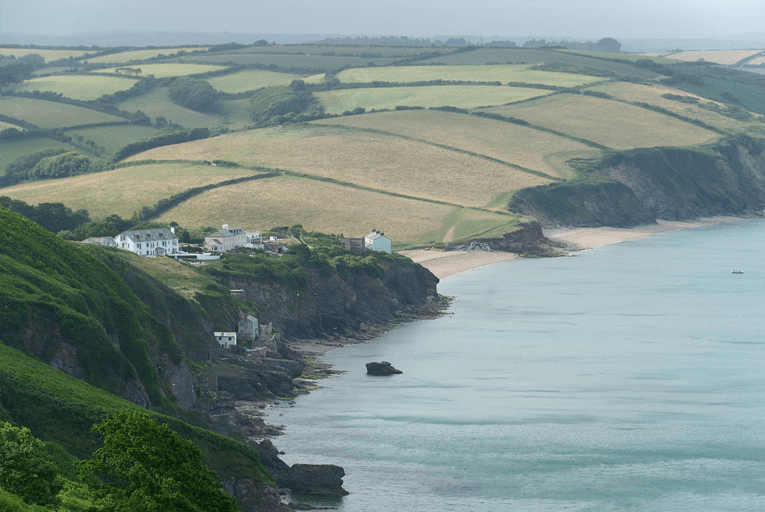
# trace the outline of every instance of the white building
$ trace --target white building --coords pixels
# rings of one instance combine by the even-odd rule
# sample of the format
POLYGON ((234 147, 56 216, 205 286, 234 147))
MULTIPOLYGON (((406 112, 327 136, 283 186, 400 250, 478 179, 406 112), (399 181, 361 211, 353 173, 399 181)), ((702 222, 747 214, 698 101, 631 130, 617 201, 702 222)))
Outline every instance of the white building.
POLYGON ((390 239, 385 236, 382 232, 373 229, 371 233, 365 236, 364 241, 366 249, 369 250, 383 251, 388 253, 392 253, 392 244, 390 239))
POLYGON ((215 339, 222 347, 227 348, 237 345, 237 332, 214 332, 215 339))
POLYGON ((245 235, 245 247, 253 249, 265 249, 265 247, 261 233, 257 232, 247 232, 245 235))
POLYGON ((111 247, 117 247, 117 243, 115 242, 115 238, 110 236, 104 236, 102 237, 91 237, 84 240, 83 239, 83 243, 106 246, 111 247))
POLYGON ((223 224, 222 228, 205 236, 204 249, 209 251, 226 252, 239 247, 244 247, 246 243, 246 237, 247 233, 241 228, 230 228, 228 224, 223 224))
POLYGON ((174 228, 169 229, 165 228, 154 228, 150 229, 129 230, 119 234, 115 238, 115 243, 117 248, 130 251, 142 256, 150 257, 155 256, 161 256, 169 254, 177 254, 179 251, 179 242, 177 237, 174 232, 174 228))

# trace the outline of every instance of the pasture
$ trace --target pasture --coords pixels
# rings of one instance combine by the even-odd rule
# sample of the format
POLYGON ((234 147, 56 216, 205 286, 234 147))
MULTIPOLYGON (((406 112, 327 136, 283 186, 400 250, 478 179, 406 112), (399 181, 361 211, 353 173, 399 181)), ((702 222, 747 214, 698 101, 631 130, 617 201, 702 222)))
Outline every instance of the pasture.
POLYGON ((122 118, 85 108, 58 102, 9 96, 0 96, 0 113, 29 122, 42 128, 51 128, 75 126, 87 124, 104 123, 124 121, 122 118))
POLYGON ((152 206, 162 199, 191 188, 220 182, 257 173, 250 170, 228 168, 190 163, 165 163, 140 165, 62 179, 29 182, 0 189, 0 195, 6 195, 33 204, 44 202, 61 202, 74 210, 87 209, 92 217, 102 218, 113 213, 127 219, 143 206, 152 206))
POLYGON ((550 159, 555 155, 582 156, 586 154, 591 156, 592 151, 590 147, 567 138, 514 124, 476 116, 432 110, 404 110, 406 111, 383 112, 341 117, 317 121, 315 123, 380 130, 465 150, 554 176, 565 178, 571 175, 571 170, 550 159))
POLYGON ((391 58, 344 56, 333 56, 293 54, 255 54, 233 53, 224 53, 220 54, 208 54, 183 58, 183 62, 194 62, 215 65, 229 65, 233 63, 237 65, 273 67, 278 70, 299 73, 325 73, 348 67, 361 67, 371 63, 376 66, 385 66, 395 63, 398 59, 391 58))
POLYGON ((153 74, 157 78, 175 77, 201 74, 225 69, 226 66, 221 66, 205 64, 181 63, 159 63, 157 64, 138 64, 131 66, 121 66, 110 68, 96 70, 91 73, 98 74, 113 74, 121 67, 127 67, 135 69, 140 69, 140 73, 131 76, 145 77, 153 74))
MULTIPOLYGON (((36 151, 46 149, 63 149, 69 151, 76 150, 72 146, 53 139, 41 137, 41 138, 26 139, 14 142, 0 141, 0 174, 5 174, 5 167, 20 158, 36 151)), ((2 189, 0 189, 0 195, 4 195, 2 189)))
POLYGON ((15 56, 17 59, 31 54, 37 54, 43 57, 46 63, 61 59, 72 57, 76 59, 89 52, 80 50, 60 49, 46 49, 24 48, 16 48, 0 47, 0 55, 5 56, 15 56))
POLYGON ((101 127, 97 127, 82 129, 77 129, 65 131, 66 135, 75 138, 79 136, 86 140, 91 140, 105 148, 105 156, 113 155, 123 146, 129 143, 150 138, 158 134, 158 129, 149 126, 127 125, 121 126, 112 126, 105 129, 101 127))
MULTIPOLYGON (((222 115, 201 113, 176 104, 171 101, 166 88, 156 87, 147 93, 124 101, 117 104, 119 108, 132 112, 140 110, 153 119, 162 116, 168 121, 181 125, 185 128, 204 127, 210 127, 228 125, 233 122, 235 127, 243 126, 242 116, 235 109, 249 106, 248 100, 230 101, 224 101, 224 107, 232 111, 226 115, 222 115)), ((246 116, 246 112, 242 115, 246 116)))
POLYGON ((17 129, 23 131, 24 129, 16 125, 9 123, 1 121, 0 122, 0 131, 6 129, 12 128, 17 129))
POLYGON ((310 175, 317 178, 326 178, 389 193, 464 206, 483 207, 493 202, 500 194, 526 187, 545 184, 551 181, 486 159, 394 136, 329 127, 314 127, 286 126, 282 128, 254 130, 229 134, 209 139, 155 149, 130 157, 126 161, 187 159, 200 160, 227 160, 246 165, 256 165, 310 175))
POLYGON ((419 62, 423 64, 467 65, 502 64, 537 64, 541 63, 565 65, 584 70, 589 69, 606 71, 617 75, 645 79, 651 79, 659 76, 655 72, 623 63, 594 58, 569 52, 554 50, 513 48, 506 49, 500 48, 480 48, 472 51, 456 53, 437 57, 419 62))
POLYGON ((440 85, 442 86, 369 88, 335 90, 315 93, 327 113, 336 114, 362 107, 368 110, 391 110, 398 106, 414 106, 427 107, 451 106, 468 109, 484 106, 501 105, 550 94, 550 90, 521 87, 462 85, 440 85))
MULTIPOLYGON (((398 249, 408 245, 440 242, 451 226, 460 227, 460 219, 448 219, 451 213, 462 210, 454 207, 349 188, 340 185, 290 176, 248 182, 208 191, 183 203, 162 215, 158 220, 163 222, 175 221, 184 226, 199 227, 226 223, 255 230, 266 230, 276 226, 302 224, 305 229, 347 236, 362 236, 374 228, 384 231, 398 249)), ((516 220, 514 216, 477 212, 481 219, 481 230, 501 227, 516 220)), ((467 221, 474 222, 473 216, 468 216, 467 221)), ((475 229, 475 224, 467 229, 475 229)))
POLYGON ((22 91, 35 91, 59 93, 68 98, 87 101, 96 99, 106 94, 112 94, 118 91, 129 89, 135 83, 135 79, 110 76, 84 75, 51 75, 31 79, 16 87, 15 90, 22 91))
POLYGON ((718 134, 672 117, 652 111, 620 102, 583 95, 560 94, 531 102, 489 109, 487 110, 504 116, 520 118, 533 124, 558 131, 574 137, 586 139, 619 150, 643 147, 672 146, 686 146, 707 143, 719 138, 718 134))
POLYGON ((442 48, 395 46, 371 46, 349 45, 334 45, 292 44, 286 45, 252 46, 224 52, 230 54, 269 54, 321 56, 344 56, 360 58, 382 58, 403 59, 455 52, 457 48, 442 48))
POLYGON ((512 82, 520 82, 530 84, 539 84, 563 87, 572 87, 605 80, 604 78, 570 73, 563 73, 531 70, 529 65, 473 65, 451 66, 406 66, 361 68, 347 69, 335 75, 341 82, 350 83, 370 83, 376 81, 402 83, 442 80, 447 81, 498 82, 505 84, 512 82))
POLYGON ((763 50, 704 50, 684 51, 676 53, 663 54, 668 58, 689 62, 703 61, 706 62, 713 62, 719 64, 731 66, 743 60, 763 52, 763 50))
POLYGON ((288 85, 294 80, 298 79, 299 75, 287 73, 281 73, 264 70, 244 70, 239 72, 210 78, 206 80, 209 83, 217 90, 227 93, 236 93, 248 91, 253 91, 260 88, 277 85, 288 85))
POLYGON ((203 47, 187 47, 165 48, 156 48, 126 51, 87 59, 89 63, 97 64, 125 64, 134 61, 140 61, 154 58, 160 55, 165 55, 176 54, 179 52, 205 51, 209 48, 205 46, 203 47))
POLYGON ((681 102, 661 97, 665 94, 670 94, 693 97, 698 99, 700 104, 719 104, 692 94, 658 85, 646 85, 624 82, 611 82, 604 84, 600 84, 588 89, 606 93, 620 100, 634 102, 643 102, 658 106, 679 114, 734 133, 744 132, 761 127, 760 123, 753 124, 731 118, 701 107, 697 104, 681 102))

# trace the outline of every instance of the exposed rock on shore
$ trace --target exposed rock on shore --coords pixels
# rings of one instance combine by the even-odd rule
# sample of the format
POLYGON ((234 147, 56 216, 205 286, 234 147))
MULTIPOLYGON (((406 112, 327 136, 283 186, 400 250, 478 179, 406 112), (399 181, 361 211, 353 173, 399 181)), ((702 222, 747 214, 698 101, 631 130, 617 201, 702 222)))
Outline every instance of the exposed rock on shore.
POLYGON ((402 374, 402 371, 392 366, 390 362, 383 361, 381 362, 372 362, 366 363, 367 374, 377 376, 384 376, 396 374, 402 374))

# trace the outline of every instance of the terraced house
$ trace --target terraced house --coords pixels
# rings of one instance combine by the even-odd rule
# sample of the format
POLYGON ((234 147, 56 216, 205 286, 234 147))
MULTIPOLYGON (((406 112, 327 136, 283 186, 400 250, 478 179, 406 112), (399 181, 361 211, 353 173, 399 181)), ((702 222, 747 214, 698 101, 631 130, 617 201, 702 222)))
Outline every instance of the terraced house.
POLYGON ((179 252, 179 241, 174 232, 174 228, 169 229, 165 228, 154 228, 152 229, 129 230, 119 234, 115 237, 115 241, 117 248, 130 251, 142 256, 161 256, 169 254, 175 254, 179 252))
POLYGON ((228 224, 223 224, 222 228, 205 236, 204 249, 209 251, 226 252, 238 247, 244 247, 247 242, 247 234, 243 228, 230 228, 228 224))

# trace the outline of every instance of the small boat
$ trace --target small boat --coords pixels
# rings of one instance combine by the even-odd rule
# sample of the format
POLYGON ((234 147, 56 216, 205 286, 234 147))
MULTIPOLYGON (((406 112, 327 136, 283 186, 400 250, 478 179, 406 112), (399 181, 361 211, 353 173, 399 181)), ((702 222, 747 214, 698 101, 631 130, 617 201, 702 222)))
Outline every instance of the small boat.
POLYGON ((731 273, 734 274, 742 274, 745 273, 741 270, 732 270, 731 273))

